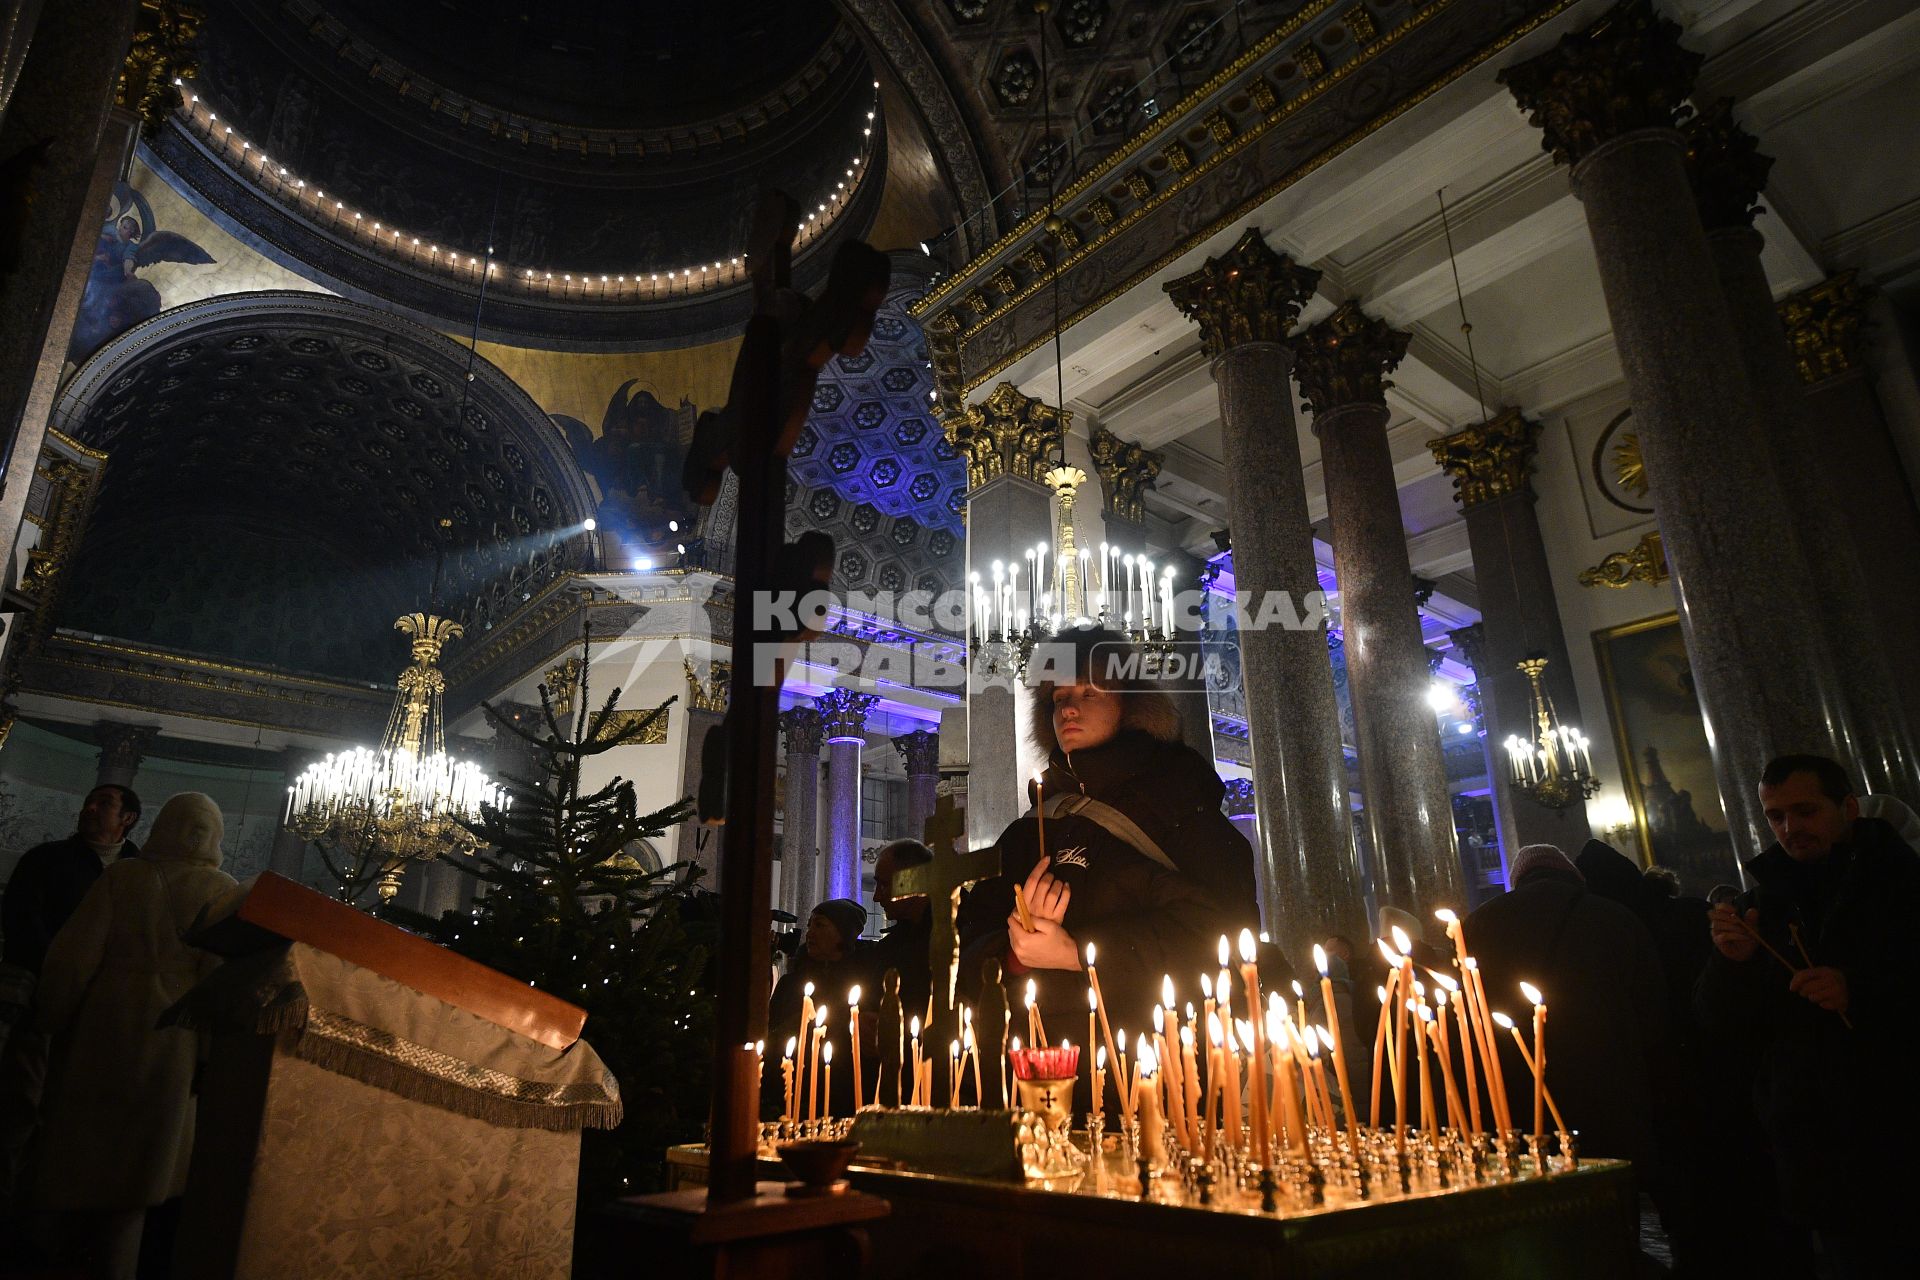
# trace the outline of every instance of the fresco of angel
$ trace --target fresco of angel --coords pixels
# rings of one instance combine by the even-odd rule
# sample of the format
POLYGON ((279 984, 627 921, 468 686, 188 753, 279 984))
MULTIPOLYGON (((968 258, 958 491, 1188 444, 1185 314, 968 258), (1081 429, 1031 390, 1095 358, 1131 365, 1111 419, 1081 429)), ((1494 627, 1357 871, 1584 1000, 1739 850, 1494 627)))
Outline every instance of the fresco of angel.
POLYGON ((126 182, 115 184, 108 217, 101 227, 68 353, 68 360, 78 365, 110 339, 160 312, 164 305, 157 287, 137 274, 141 269, 163 261, 198 265, 214 263, 215 259, 195 242, 175 232, 158 229, 151 204, 126 182))

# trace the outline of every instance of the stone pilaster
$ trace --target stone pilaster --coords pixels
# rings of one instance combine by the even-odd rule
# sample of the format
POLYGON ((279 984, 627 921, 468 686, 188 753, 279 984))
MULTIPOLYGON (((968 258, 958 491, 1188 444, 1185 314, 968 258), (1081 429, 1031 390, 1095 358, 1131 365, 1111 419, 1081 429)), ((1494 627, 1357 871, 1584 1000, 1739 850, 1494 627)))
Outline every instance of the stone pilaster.
POLYGON ((824 738, 828 749, 827 769, 825 879, 822 897, 865 901, 861 891, 861 758, 865 743, 865 719, 878 697, 844 688, 834 688, 817 698, 824 738))
POLYGON ((1413 579, 1386 428, 1390 413, 1384 399, 1385 377, 1404 355, 1409 337, 1347 303, 1296 338, 1296 372, 1320 446, 1357 739, 1365 818, 1375 853, 1375 889, 1380 903, 1407 909, 1423 920, 1438 906, 1462 907, 1463 886, 1437 723, 1427 698, 1431 682, 1416 600, 1407 587, 1413 579))
POLYGON ((136 725, 115 721, 101 721, 94 725, 94 737, 100 748, 95 786, 113 784, 132 787, 141 762, 159 731, 157 727, 136 725))
POLYGON ((1571 168, 1573 192, 1583 204, 1670 565, 1676 582, 1693 681, 1708 723, 1722 798, 1738 856, 1752 856, 1771 838, 1754 792, 1758 771, 1770 755, 1810 750, 1848 760, 1856 740, 1836 678, 1834 660, 1814 614, 1817 594, 1779 590, 1780 582, 1817 582, 1796 541, 1778 537, 1779 519, 1788 508, 1738 339, 1688 183, 1678 121, 1702 58, 1678 45, 1679 28, 1641 0, 1626 0, 1589 29, 1564 37, 1552 50, 1503 71, 1500 77, 1544 134, 1543 146, 1571 168))
POLYGON ((1475 671, 1498 824, 1507 857, 1529 843, 1551 843, 1575 853, 1591 835, 1582 804, 1554 811, 1513 790, 1502 744, 1510 736, 1534 738, 1528 683, 1517 664, 1529 655, 1543 654, 1549 659, 1543 684, 1563 722, 1594 731, 1582 718, 1530 480, 1541 427, 1510 408, 1482 423, 1427 442, 1434 458, 1454 481, 1455 496, 1463 511, 1482 616, 1477 639, 1460 631, 1451 633, 1475 671))
POLYGON ((818 825, 819 757, 821 742, 821 716, 814 708, 801 706, 782 711, 778 717, 786 748, 786 769, 782 823, 781 907, 803 922, 817 901, 819 876, 818 825))
MULTIPOLYGON (((101 225, 109 209, 113 183, 122 176, 139 124, 137 109, 150 77, 129 53, 141 5, 135 0, 62 0, 42 10, 0 126, 0 156, 8 157, 14 189, 32 192, 32 200, 19 202, 8 243, 0 246, 0 341, 0 439, 6 446, 0 472, 0 543, 10 552, 18 532, 101 225), (116 84, 127 102, 116 104, 116 84)), ((144 24, 151 29, 156 15, 148 13, 144 24)))
POLYGON ((938 780, 939 736, 933 731, 920 730, 892 738, 892 744, 902 757, 908 784, 908 806, 905 829, 914 840, 925 840, 925 823, 934 810, 938 780))
POLYGON ((1733 118, 1731 101, 1721 100, 1698 113, 1683 127, 1689 176, 1719 279, 1787 502, 1779 514, 1797 538, 1805 559, 1821 576, 1820 606, 1813 614, 1834 658, 1835 674, 1859 737, 1853 751, 1860 785, 1878 794, 1920 794, 1911 708, 1920 708, 1920 669, 1912 662, 1891 663, 1888 654, 1912 652, 1920 639, 1920 541, 1891 545, 1898 506, 1886 514, 1864 505, 1854 473, 1832 450, 1858 451, 1845 437, 1860 429, 1856 422, 1833 423, 1813 415, 1761 260, 1762 236, 1752 225, 1772 162, 1733 118), (1871 559, 1883 573, 1873 580, 1865 568, 1871 559))
POLYGON ((1248 626, 1238 631, 1257 817, 1256 866, 1263 923, 1291 957, 1303 956, 1316 939, 1334 931, 1361 938, 1371 934, 1347 803, 1347 786, 1323 615, 1304 606, 1320 589, 1288 374, 1294 357, 1286 336, 1318 282, 1318 274, 1271 250, 1258 231, 1250 229, 1230 250, 1165 287, 1174 303, 1198 324, 1219 393, 1236 591, 1250 601, 1249 620, 1259 619, 1263 602, 1286 595, 1290 619, 1312 618, 1304 627, 1248 626))

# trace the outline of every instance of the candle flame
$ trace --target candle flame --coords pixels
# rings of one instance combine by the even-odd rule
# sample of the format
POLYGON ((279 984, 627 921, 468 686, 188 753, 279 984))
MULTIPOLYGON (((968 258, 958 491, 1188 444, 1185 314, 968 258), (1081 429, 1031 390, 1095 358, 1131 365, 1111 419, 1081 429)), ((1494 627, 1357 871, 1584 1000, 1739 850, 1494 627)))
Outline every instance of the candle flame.
POLYGON ((1476 958, 1472 956, 1465 956, 1462 961, 1462 967, 1468 971, 1477 971, 1478 963, 1476 958))
POLYGON ((1320 1052, 1320 1045, 1317 1035, 1308 1035, 1301 1038, 1309 1058, 1318 1059, 1320 1052))
POLYGON ((1315 943, 1312 950, 1313 962, 1318 972, 1324 977, 1328 975, 1328 964, 1325 950, 1320 944, 1315 943))
POLYGON ((1543 1002, 1543 996, 1539 989, 1529 982, 1522 981, 1519 986, 1522 993, 1532 1006, 1540 1006, 1543 1002))
POLYGON ((1432 1008, 1422 1005, 1419 1010, 1419 1015, 1424 1022, 1431 1023, 1434 1019, 1434 1012, 1432 1008))
POLYGON ((1276 1045, 1285 1045, 1287 1038, 1288 1021, 1276 1011, 1270 1010, 1267 1015, 1266 1026, 1266 1033, 1270 1042, 1276 1045))
POLYGON ((962 1004, 961 1009, 963 1027, 970 1028, 972 1024, 973 1020, 972 1010, 969 1006, 962 1004))
POLYGON ((797 1037, 789 1037, 785 1047, 785 1056, 791 1058, 794 1056, 797 1048, 797 1037))
POLYGON ((1334 1039, 1327 1027, 1318 1025, 1313 1028, 1316 1037, 1330 1053, 1334 1050, 1334 1039))
POLYGON ((1387 993, 1385 985, 1375 987, 1380 1004, 1385 1005, 1387 1001, 1387 993))
POLYGON ((976 1044, 976 1040, 971 1027, 967 1027, 963 1032, 963 1040, 966 1048, 970 1051, 974 1050, 976 1044))
POLYGON ((804 984, 803 993, 803 997, 810 997, 814 994, 815 988, 814 984, 810 981, 804 984))
POLYGON ((918 1014, 911 1017, 909 1026, 910 1036, 917 1040, 919 1036, 921 1028, 921 1023, 918 1014))
POLYGON ((1402 957, 1386 940, 1382 939, 1378 941, 1379 950, 1391 969, 1400 967, 1402 957))
POLYGON ((1087 1002, 1089 1006, 1090 1012, 1097 1012, 1099 1005, 1098 995, 1089 987, 1087 994, 1087 1002))
POLYGON ((960 1043, 957 1039, 950 1042, 950 1057, 957 1059, 961 1050, 960 1043))
POLYGON ((1448 994, 1447 990, 1442 988, 1436 988, 1434 992, 1434 1000, 1437 1007, 1444 1008, 1447 1002, 1448 994))
POLYGON ((1236 1036, 1232 1018, 1228 1020, 1225 1030, 1226 1045, 1230 1052, 1236 1055, 1239 1053, 1239 1041, 1236 1036))
POLYGON ((1161 1006, 1156 1005, 1153 1009, 1152 1016, 1153 1027, 1156 1034, 1164 1035, 1165 1024, 1164 1013, 1161 1006))
POLYGON ((1436 985, 1448 992, 1456 992, 1459 988, 1459 983, 1447 975, 1433 970, 1428 970, 1430 975, 1436 985))
POLYGON ((1494 1022, 1503 1029, 1512 1029, 1514 1025, 1512 1020, 1509 1016, 1502 1012, 1495 1012, 1491 1015, 1494 1022))
POLYGON ((1195 1046, 1194 1029, 1189 1025, 1180 1028, 1179 1038, 1183 1049, 1190 1050, 1195 1046))
POLYGON ((1151 1048, 1143 1042, 1139 1047, 1138 1065, 1140 1074, 1144 1078, 1153 1076, 1157 1070, 1157 1060, 1151 1048))
POLYGON ((1095 1057, 1095 1063, 1097 1068, 1104 1071, 1106 1067, 1107 1055, 1105 1047, 1103 1046, 1097 1050, 1095 1057))
POLYGON ((1237 1020, 1235 1028, 1238 1033, 1239 1042, 1247 1046, 1250 1051, 1256 1045, 1255 1028, 1250 1020, 1237 1020))
POLYGON ((1416 998, 1424 1000, 1426 993, 1426 987, 1416 979, 1412 984, 1412 990, 1416 998))
POLYGON ((764 1055, 765 1040, 757 1040, 752 1047, 754 1051, 757 1055, 764 1055))
POLYGON ((1239 953, 1243 962, 1247 964, 1254 964, 1257 955, 1256 944, 1252 931, 1244 928, 1239 935, 1239 953))
POLYGON ((1018 1053, 1021 1049, 1021 1042, 1018 1036, 1013 1036, 1010 1042, 1010 1053, 1018 1053))
POLYGON ((1454 911, 1442 906, 1434 911, 1435 917, 1443 923, 1450 926, 1458 922, 1458 917, 1454 911))
POLYGON ((1199 982, 1204 998, 1208 1000, 1212 999, 1214 995, 1212 980, 1208 975, 1203 973, 1200 977, 1199 982))
POLYGON ((1195 1008, 1192 1002, 1187 1002, 1184 1010, 1186 1019, 1189 1024, 1193 1023, 1196 1017, 1195 1008))
POLYGON ((1221 1046, 1223 1039, 1222 1026, 1218 1015, 1209 1013, 1207 1017, 1208 1036, 1211 1044, 1216 1048, 1221 1046))
POLYGON ((1035 980, 1029 978, 1026 987, 1024 1004, 1030 1009, 1036 1004, 1037 996, 1037 986, 1035 980))
POLYGON ((1230 960, 1229 943, 1225 934, 1219 938, 1217 952, 1220 967, 1224 969, 1228 966, 1230 960))
POLYGON ((861 986, 856 984, 849 990, 847 998, 847 1003, 850 1008, 855 1008, 859 1005, 862 992, 861 986))
POLYGON ((1302 985, 1298 980, 1294 980, 1291 984, 1292 989, 1297 998, 1304 998, 1304 989, 1302 985))
POLYGON ((1096 951, 1095 943, 1089 942, 1086 947, 1085 955, 1086 957, 1086 967, 1090 970, 1094 967, 1096 951))
POLYGON ((1408 956, 1411 952, 1411 940, 1404 930, 1396 924, 1390 929, 1394 944, 1400 954, 1408 956))
POLYGON ((1163 975, 1162 994, 1162 1005, 1171 1010, 1176 1007, 1175 994, 1170 975, 1163 975))
POLYGON ((833 1043, 829 1041, 822 1046, 822 1060, 823 1064, 830 1064, 833 1057, 833 1043))
POLYGON ((823 1030, 827 1020, 828 1012, 828 1007, 823 1004, 817 1009, 814 1022, 816 1031, 823 1030))
POLYGON ((1117 1051, 1123 1054, 1126 1052, 1127 1039, 1125 1030, 1122 1028, 1116 1033, 1117 1051))
POLYGON ((1272 991, 1268 991, 1268 1008, 1270 1012, 1282 1008, 1281 998, 1278 992, 1272 991))

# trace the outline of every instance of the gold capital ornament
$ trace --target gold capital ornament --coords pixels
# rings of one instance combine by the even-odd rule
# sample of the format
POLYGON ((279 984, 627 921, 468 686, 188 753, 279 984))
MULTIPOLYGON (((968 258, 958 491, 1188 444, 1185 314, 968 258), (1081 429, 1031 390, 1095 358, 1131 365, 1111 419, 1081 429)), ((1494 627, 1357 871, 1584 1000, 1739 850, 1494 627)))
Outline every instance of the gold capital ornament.
POLYGON ((133 41, 123 65, 116 89, 116 105, 140 117, 144 135, 154 137, 183 102, 183 93, 174 80, 193 80, 199 73, 194 44, 205 16, 203 10, 172 0, 141 0, 133 41))
POLYGON ((1532 496, 1528 482, 1532 470, 1541 426, 1527 419, 1517 408, 1508 408, 1487 421, 1426 442, 1438 465, 1453 479, 1457 501, 1466 509, 1510 495, 1532 496))
POLYGON ((1226 253, 1209 259, 1196 271, 1164 285, 1172 302, 1199 327, 1207 357, 1216 359, 1235 348, 1256 343, 1282 343, 1317 286, 1321 274, 1270 248, 1258 230, 1251 228, 1226 253))
POLYGON ((1295 359, 1294 374, 1309 412, 1321 416, 1335 409, 1355 404, 1384 405, 1384 390, 1393 384, 1385 377, 1404 357, 1411 335, 1363 312, 1355 301, 1348 301, 1325 319, 1301 332, 1294 340, 1295 359))
POLYGON ((1089 439, 1093 462, 1102 482, 1105 513, 1137 523, 1144 523, 1145 515, 1143 499, 1144 492, 1152 487, 1164 464, 1164 454, 1146 449, 1136 442, 1125 441, 1103 426, 1095 426, 1089 439))
POLYGON ((1013 384, 1002 382, 981 403, 970 406, 943 424, 954 447, 967 460, 969 489, 975 489, 1005 474, 1039 482, 1052 466, 1072 417, 1072 413, 1023 394, 1013 384))
POLYGON ((1802 381, 1810 385, 1864 367, 1864 306, 1867 294, 1851 269, 1780 301, 1777 306, 1802 381))

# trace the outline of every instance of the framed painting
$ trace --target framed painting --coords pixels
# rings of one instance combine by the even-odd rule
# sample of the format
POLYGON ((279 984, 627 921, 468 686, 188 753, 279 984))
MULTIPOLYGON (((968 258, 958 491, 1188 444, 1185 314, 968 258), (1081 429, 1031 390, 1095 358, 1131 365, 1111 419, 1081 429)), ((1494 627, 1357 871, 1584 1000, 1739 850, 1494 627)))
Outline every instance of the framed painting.
POLYGON ((1687 893, 1704 896, 1716 883, 1738 883, 1736 856, 1720 800, 1710 748, 1677 613, 1667 613, 1593 633, 1598 664, 1641 847, 1652 863, 1678 872, 1687 893))

